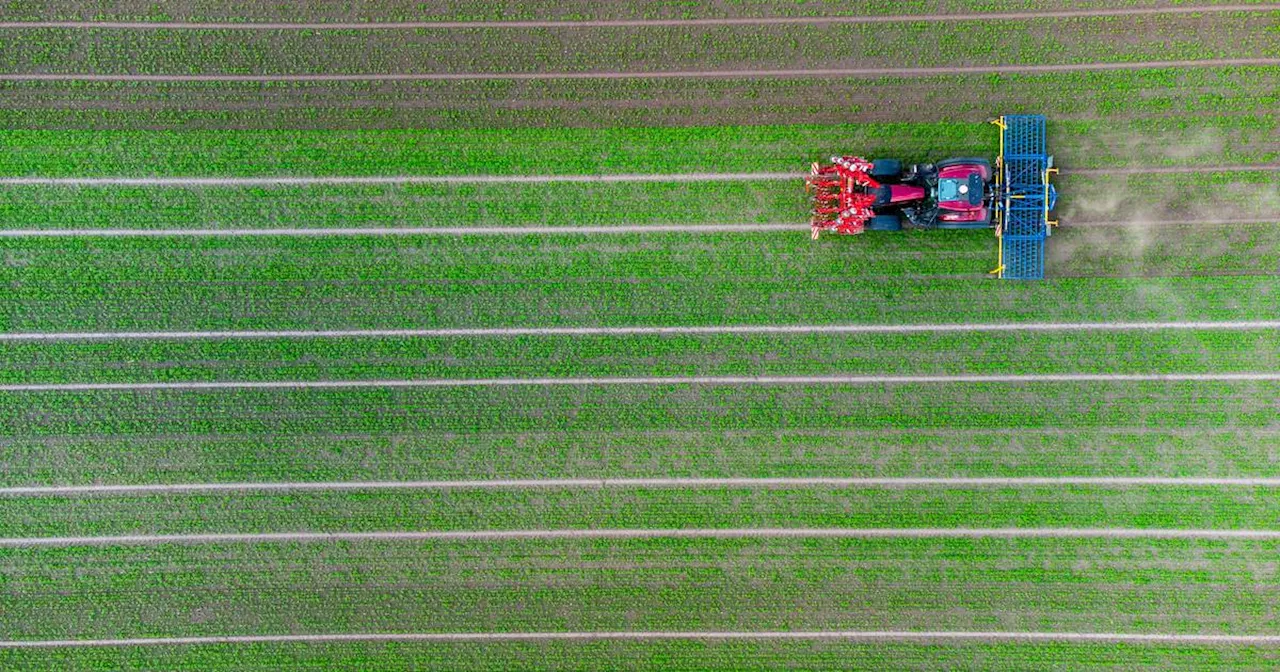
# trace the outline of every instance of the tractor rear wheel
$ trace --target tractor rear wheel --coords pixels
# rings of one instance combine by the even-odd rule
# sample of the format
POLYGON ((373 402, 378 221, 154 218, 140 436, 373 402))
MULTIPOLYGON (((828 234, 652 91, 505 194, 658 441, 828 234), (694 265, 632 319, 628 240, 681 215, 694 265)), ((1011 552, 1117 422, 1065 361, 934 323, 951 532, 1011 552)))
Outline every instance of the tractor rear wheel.
POLYGON ((866 224, 864 228, 869 231, 902 231, 902 218, 900 214, 896 213, 890 214, 883 214, 872 217, 866 224))
POLYGON ((902 166, 901 161, 893 159, 882 159, 874 161, 870 173, 871 177, 877 180, 897 180, 901 177, 902 171, 902 166))

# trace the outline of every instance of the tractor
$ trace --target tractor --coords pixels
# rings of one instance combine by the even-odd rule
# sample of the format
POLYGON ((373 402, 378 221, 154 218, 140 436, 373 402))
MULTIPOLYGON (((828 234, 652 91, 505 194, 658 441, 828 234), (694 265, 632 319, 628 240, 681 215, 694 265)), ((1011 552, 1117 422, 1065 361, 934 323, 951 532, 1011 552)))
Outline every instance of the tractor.
POLYGON ((828 164, 813 163, 805 186, 813 201, 811 228, 814 240, 823 230, 843 234, 910 229, 993 229, 999 241, 997 266, 991 274, 1008 279, 1043 279, 1045 242, 1057 222, 1049 218, 1056 204, 1056 193, 1048 178, 1057 171, 1050 156, 1045 153, 1045 117, 1038 115, 1007 115, 991 121, 1001 129, 1000 150, 994 165, 984 158, 958 158, 906 165, 895 159, 868 160, 854 156, 834 156, 828 164))

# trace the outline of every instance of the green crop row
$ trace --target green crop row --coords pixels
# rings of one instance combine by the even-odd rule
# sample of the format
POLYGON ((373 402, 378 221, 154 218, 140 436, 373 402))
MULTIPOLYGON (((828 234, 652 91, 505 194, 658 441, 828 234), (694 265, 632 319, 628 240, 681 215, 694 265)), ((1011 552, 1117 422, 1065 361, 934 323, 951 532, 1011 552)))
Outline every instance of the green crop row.
POLYGON ((175 240, 162 238, 126 239, 67 238, 4 241, 0 247, 13 260, 9 268, 0 269, 0 278, 20 283, 7 297, 12 301, 53 293, 73 282, 81 294, 108 293, 117 285, 137 282, 182 284, 219 283, 232 275, 240 285, 266 288, 277 283, 370 281, 444 283, 575 283, 600 279, 627 279, 635 283, 676 279, 721 279, 791 278, 800 285, 833 277, 982 275, 994 260, 996 239, 990 232, 922 231, 857 238, 833 238, 829 244, 813 244, 803 223, 793 232, 748 233, 573 235, 382 237, 287 237, 175 240))
MULTIPOLYGON (((0 156, 0 175, 54 177, 130 176, 457 175, 736 172, 803 172, 810 162, 843 152, 900 157, 909 161, 961 155, 994 156, 998 146, 998 133, 986 123, 942 123, 922 124, 885 123, 825 126, 765 126, 605 129, 542 128, 500 129, 319 131, 11 131, 0 134, 6 149, 0 156)), ((1063 121, 1049 126, 1049 149, 1065 168, 1101 168, 1127 166, 1265 163, 1280 159, 1280 147, 1274 141, 1277 121, 1269 117, 1192 119, 1175 117, 1122 123, 1063 121)))
POLYGON ((771 429, 643 429, 506 431, 501 425, 472 428, 465 433, 408 426, 386 433, 335 433, 318 424, 283 435, 227 431, 223 434, 99 436, 4 440, 0 476, 4 485, 181 483, 192 482, 450 480, 509 478, 872 476, 1273 476, 1276 469, 1280 438, 1276 429, 1228 430, 1205 427, 1130 427, 1051 429, 935 429, 914 427, 862 429, 799 428, 781 424, 771 429))
POLYGON ((7 229, 75 229, 96 228, 159 229, 243 229, 288 228, 574 226, 724 223, 794 223, 802 236, 807 232, 808 199, 798 175, 795 179, 694 182, 566 183, 528 184, 414 184, 379 186, 328 185, 264 187, 204 187, 196 189, 161 189, 145 187, 25 187, 8 189, 0 203, 0 227, 7 229))
POLYGON ((1214 373, 1280 370, 1280 342, 1274 329, 1243 331, 1028 332, 1014 335, 979 333, 606 336, 540 336, 461 338, 379 338, 13 343, 0 344, 0 382, 13 384, 232 380, 457 379, 566 377, 879 375, 1089 373, 1214 373))
POLYGON ((147 30, 36 28, 6 32, 0 36, 0 70, 7 73, 180 74, 229 74, 518 73, 743 69, 897 68, 1225 59, 1255 57, 1274 45, 1265 21, 1252 12, 1227 12, 1196 16, 1168 14, 929 23, 671 26, 580 28, 465 29, 442 34, 432 30, 396 31, 310 30, 303 31, 147 30), (903 44, 929 44, 928 48, 902 49, 903 44))
POLYGON ((830 630, 1093 631, 1258 634, 1274 631, 1273 605, 1278 596, 1265 565, 1278 548, 1275 542, 1116 540, 718 540, 434 542, 161 546, 153 548, 91 548, 6 550, 1 559, 9 588, 0 603, 12 618, 12 639, 352 632, 502 632, 648 630, 830 630))
POLYGON ((855 282, 830 280, 802 285, 789 278, 741 279, 673 278, 642 283, 622 279, 560 280, 549 282, 473 282, 448 284, 395 277, 322 281, 278 278, 261 284, 237 282, 229 275, 222 281, 133 280, 121 283, 46 282, 44 286, 11 282, 0 316, 5 331, 122 330, 491 327, 577 325, 623 326, 689 324, 888 323, 1127 320, 1131 321, 1273 319, 1280 282, 1273 277, 1165 278, 1068 278, 1034 284, 985 282, 979 277, 914 279, 864 277, 855 282))
POLYGON ((0 82, 0 120, 9 128, 371 128, 688 126, 726 124, 827 124, 883 122, 937 122, 943 109, 947 120, 977 122, 1006 113, 1045 113, 1056 121, 1104 119, 1113 122, 1140 118, 1238 116, 1269 117, 1277 105, 1277 66, 1238 66, 1022 74, 933 76, 925 77, 661 79, 512 81, 346 82, 270 84, 226 82, 147 83, 53 82, 0 82))
POLYGON ((694 638, 658 641, 574 641, 458 643, 374 642, 244 644, 233 646, 162 646, 94 648, 0 649, 0 664, 17 671, 82 669, 121 670, 239 670, 251 665, 361 672, 371 669, 412 672, 428 667, 451 669, 534 668, 548 666, 569 670, 655 669, 704 672, 784 669, 911 670, 963 669, 977 660, 992 669, 1016 669, 1035 666, 1081 669, 1119 668, 1132 670, 1257 669, 1280 665, 1280 653, 1265 647, 1242 647, 1201 644, 1034 642, 879 641, 819 640, 729 640, 694 638))
POLYGON ((692 384, 645 384, 323 389, 11 391, 0 393, 0 421, 13 439, 196 434, 275 434, 425 432, 534 432, 621 431, 856 430, 908 428, 999 429, 1137 428, 1158 430, 1179 427, 1189 430, 1213 428, 1274 429, 1277 383, 1240 381, 1097 381, 1075 382, 1050 381, 1017 383, 771 384, 714 385, 692 384))
MULTIPOLYGON (((3 134, 6 151, 0 154, 0 175, 71 176, 204 175, 208 176, 554 174, 775 171, 801 173, 812 161, 836 151, 894 152, 908 160, 945 147, 948 151, 994 153, 999 138, 990 125, 964 123, 941 123, 925 125, 897 124, 828 126, 712 127, 678 129, 512 129, 307 131, 302 130, 167 132, 141 131, 11 131, 3 134)), ((1259 122, 1236 122, 1257 129, 1259 122)))
POLYGON ((0 501, 0 536, 12 538, 72 536, 154 535, 211 533, 350 532, 457 530, 808 528, 995 528, 1018 527, 1198 529, 1268 529, 1280 515, 1280 492, 1275 488, 1171 487, 1121 488, 1072 486, 951 489, 943 488, 841 488, 771 489, 729 488, 439 490, 348 492, 158 494, 97 497, 8 497, 0 501))
POLYGON ((192 482, 450 480, 512 478, 871 476, 1274 476, 1280 447, 1277 429, 1225 429, 1206 427, 1119 427, 1055 429, 882 427, 873 429, 778 426, 773 428, 683 429, 538 430, 506 431, 501 425, 476 427, 464 432, 407 426, 386 433, 335 433, 317 424, 282 435, 228 431, 221 434, 98 436, 5 440, 0 473, 4 485, 179 483, 192 482))
MULTIPOLYGON (((1087 272, 1126 275, 1132 262, 1164 273, 1263 273, 1254 277, 1067 278, 1032 284, 983 281, 995 261, 995 238, 980 232, 935 232, 826 238, 814 244, 803 233, 572 237, 350 238, 245 238, 224 240, 104 239, 10 240, 0 246, 8 265, 0 271, 7 292, 0 308, 0 327, 6 332, 141 330, 296 329, 742 324, 1271 319, 1280 282, 1268 267, 1275 259, 1274 236, 1262 225, 1237 228, 1269 246, 1252 258, 1223 241, 1179 247, 1176 241, 1150 243, 1149 250, 1113 251, 1096 241, 1114 240, 1129 247, 1140 241, 1137 228, 1104 235, 1091 228, 1050 243, 1051 254, 1080 265, 1049 269, 1053 273, 1087 272)), ((1218 227, 1230 236, 1236 227, 1218 227)))

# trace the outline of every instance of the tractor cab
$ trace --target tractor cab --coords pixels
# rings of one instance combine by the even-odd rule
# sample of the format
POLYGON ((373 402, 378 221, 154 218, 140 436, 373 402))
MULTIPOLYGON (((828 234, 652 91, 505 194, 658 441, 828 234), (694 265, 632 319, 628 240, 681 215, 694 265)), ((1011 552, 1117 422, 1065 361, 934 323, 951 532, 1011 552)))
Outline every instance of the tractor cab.
POLYGON ((981 176, 975 172, 966 176, 954 177, 939 177, 936 196, 941 207, 957 209, 962 209, 980 206, 984 202, 986 195, 986 185, 981 176))
POLYGON ((981 159, 954 159, 940 163, 935 194, 938 205, 938 213, 935 228, 966 229, 990 228, 994 195, 993 172, 988 161, 981 159))

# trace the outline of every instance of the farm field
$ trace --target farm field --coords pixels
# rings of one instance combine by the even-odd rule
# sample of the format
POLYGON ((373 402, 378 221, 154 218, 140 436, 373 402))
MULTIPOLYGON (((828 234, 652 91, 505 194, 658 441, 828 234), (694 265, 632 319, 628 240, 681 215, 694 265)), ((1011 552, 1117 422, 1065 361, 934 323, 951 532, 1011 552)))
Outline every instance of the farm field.
POLYGON ((616 669, 1265 668, 1280 663, 1280 309, 1280 4, 1261 2, 1023 2, 711 3, 455 2, 288 6, 263 3, 121 3, 89 13, 80 3, 6 3, 0 25, 0 669, 616 669), (917 161, 998 153, 994 116, 1045 113, 1060 202, 1043 282, 995 281, 996 241, 989 231, 924 231, 810 239, 802 176, 812 161, 843 153, 917 161))

